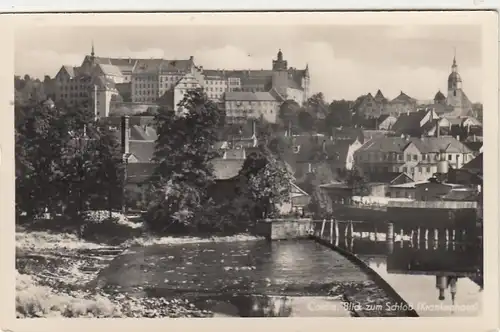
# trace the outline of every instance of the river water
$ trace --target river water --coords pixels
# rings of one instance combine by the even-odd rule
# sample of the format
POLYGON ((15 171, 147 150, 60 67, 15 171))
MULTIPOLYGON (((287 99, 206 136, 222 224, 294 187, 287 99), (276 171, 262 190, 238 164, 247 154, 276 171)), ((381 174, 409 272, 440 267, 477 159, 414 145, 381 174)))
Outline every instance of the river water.
MULTIPOLYGON (((199 308, 214 311, 219 316, 251 317, 288 316, 331 316, 338 317, 353 315, 346 307, 344 293, 356 302, 371 303, 390 303, 387 294, 357 266, 338 253, 311 240, 277 241, 263 241, 166 245, 132 248, 112 261, 108 267, 101 271, 95 283, 103 288, 150 297, 179 297, 188 299, 199 308)), ((408 302, 415 306, 419 303, 436 304, 450 304, 450 295, 444 301, 438 300, 435 276, 439 274, 455 275, 460 277, 454 304, 471 305, 472 309, 462 311, 445 307, 438 310, 421 310, 420 316, 478 315, 480 308, 480 287, 469 279, 479 268, 480 260, 477 251, 465 246, 454 248, 415 248, 407 243, 397 243, 388 251, 385 241, 372 241, 364 239, 353 239, 351 243, 339 244, 354 253, 374 270, 408 302)), ((379 310, 367 310, 366 316, 401 316, 401 313, 379 310)))
POLYGON ((343 303, 343 294, 350 294, 355 297, 362 297, 366 303, 384 299, 385 294, 360 268, 336 252, 310 240, 268 242, 263 240, 259 241, 224 243, 208 243, 173 245, 158 245, 131 249, 111 262, 109 266, 102 271, 95 282, 101 287, 134 294, 141 293, 146 296, 159 297, 185 297, 202 309, 210 310, 225 316, 336 316, 351 316, 351 312, 343 303))

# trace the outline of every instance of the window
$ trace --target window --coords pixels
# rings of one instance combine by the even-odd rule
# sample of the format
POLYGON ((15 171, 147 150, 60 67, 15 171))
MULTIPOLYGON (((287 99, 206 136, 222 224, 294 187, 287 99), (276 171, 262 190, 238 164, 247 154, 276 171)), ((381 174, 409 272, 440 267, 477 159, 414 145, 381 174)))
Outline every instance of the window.
POLYGON ((412 155, 408 154, 406 159, 407 161, 411 161, 411 156, 412 155))
POLYGON ((422 173, 422 167, 418 167, 418 172, 421 173, 422 173))
POLYGON ((414 161, 418 161, 418 155, 413 155, 413 159, 414 161))
POLYGON ((448 156, 448 160, 451 161, 452 160, 452 156, 450 153, 448 156))
POLYGON ((407 173, 407 167, 403 167, 403 172, 406 173, 407 173))
POLYGON ((432 172, 431 171, 431 167, 426 167, 427 174, 428 173, 432 172))

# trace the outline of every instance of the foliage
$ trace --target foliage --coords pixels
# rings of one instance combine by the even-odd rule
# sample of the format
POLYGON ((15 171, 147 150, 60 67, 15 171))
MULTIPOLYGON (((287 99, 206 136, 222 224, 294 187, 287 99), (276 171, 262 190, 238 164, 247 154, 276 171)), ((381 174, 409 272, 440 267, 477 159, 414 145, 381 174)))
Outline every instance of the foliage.
POLYGON ((159 232, 174 231, 184 231, 197 228, 198 224, 204 222, 194 217, 199 216, 199 211, 210 208, 210 202, 207 198, 207 190, 214 182, 213 170, 210 161, 217 156, 211 148, 217 139, 217 130, 223 115, 217 108, 200 90, 189 92, 178 105, 187 111, 183 114, 177 114, 171 110, 159 110, 155 118, 158 137, 154 157, 157 166, 150 182, 148 211, 145 217, 149 228, 153 231, 159 232))
POLYGON ((353 165, 352 169, 347 172, 346 179, 346 184, 350 187, 352 191, 352 195, 357 196, 365 196, 369 194, 368 181, 363 172, 357 165, 353 165))
POLYGON ((324 119, 326 115, 328 107, 328 105, 324 98, 324 94, 320 92, 313 95, 305 102, 305 106, 306 110, 313 114, 313 117, 317 119, 324 119))
POLYGON ((266 147, 261 147, 261 151, 252 153, 246 159, 238 176, 240 183, 237 195, 240 207, 247 207, 246 211, 250 220, 273 217, 279 215, 279 211, 278 206, 283 203, 288 202, 290 198, 290 184, 292 180, 292 176, 280 161, 272 156, 271 152, 266 147))
POLYGON ((298 124, 298 120, 297 115, 300 110, 300 106, 293 100, 286 100, 281 104, 278 115, 278 119, 280 120, 281 124, 285 130, 289 130, 291 128, 294 132, 297 128, 298 124))
POLYGON ((341 100, 337 101, 335 100, 330 103, 328 110, 328 114, 325 120, 325 123, 327 127, 327 133, 329 128, 338 127, 350 127, 352 124, 352 114, 350 109, 351 103, 345 100, 341 100))
POLYGON ((298 124, 301 129, 305 132, 312 132, 315 126, 315 122, 313 116, 308 112, 304 110, 301 110, 298 114, 298 124))
POLYGON ((107 202, 111 210, 113 200, 121 198, 118 191, 121 186, 120 177, 121 158, 119 149, 114 137, 105 127, 100 127, 94 122, 92 114, 85 108, 72 107, 62 104, 52 109, 41 104, 33 104, 26 106, 16 105, 16 211, 18 216, 24 211, 30 220, 39 216, 47 210, 52 214, 64 212, 72 223, 78 224, 83 218, 82 212, 93 204, 107 202))

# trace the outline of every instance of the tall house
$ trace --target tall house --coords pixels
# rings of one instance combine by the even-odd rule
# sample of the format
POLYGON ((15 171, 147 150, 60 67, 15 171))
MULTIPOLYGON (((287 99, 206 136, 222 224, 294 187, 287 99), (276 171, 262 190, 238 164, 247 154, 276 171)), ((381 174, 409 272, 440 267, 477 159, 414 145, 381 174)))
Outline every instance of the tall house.
POLYGON ((460 168, 474 158, 473 151, 455 138, 448 136, 440 137, 426 137, 420 138, 398 137, 383 137, 366 142, 362 147, 355 152, 354 161, 365 173, 377 173, 404 172, 416 181, 424 181, 431 177, 437 170, 438 161, 446 160, 452 168, 456 169, 460 168))

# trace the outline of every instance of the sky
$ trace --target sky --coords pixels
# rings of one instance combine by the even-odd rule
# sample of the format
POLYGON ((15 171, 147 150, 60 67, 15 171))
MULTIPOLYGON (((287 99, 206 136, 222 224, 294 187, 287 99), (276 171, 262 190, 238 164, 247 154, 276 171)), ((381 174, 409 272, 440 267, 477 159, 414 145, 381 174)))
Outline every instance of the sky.
POLYGON ((62 65, 80 65, 85 55, 90 54, 92 40, 94 44, 96 56, 113 57, 184 59, 194 56, 195 63, 207 69, 271 69, 272 62, 280 48, 289 66, 302 69, 308 64, 311 77, 311 93, 322 92, 327 100, 340 99, 355 100, 358 96, 369 93, 375 94, 379 88, 388 99, 394 98, 402 91, 414 98, 422 100, 432 99, 438 90, 445 92, 454 54, 456 54, 458 69, 463 81, 463 89, 472 102, 481 102, 482 41, 480 25, 462 25, 348 26, 344 25, 247 26, 169 26, 118 27, 45 27, 33 29, 17 29, 15 37, 15 75, 28 74, 33 77, 55 76, 62 65))

